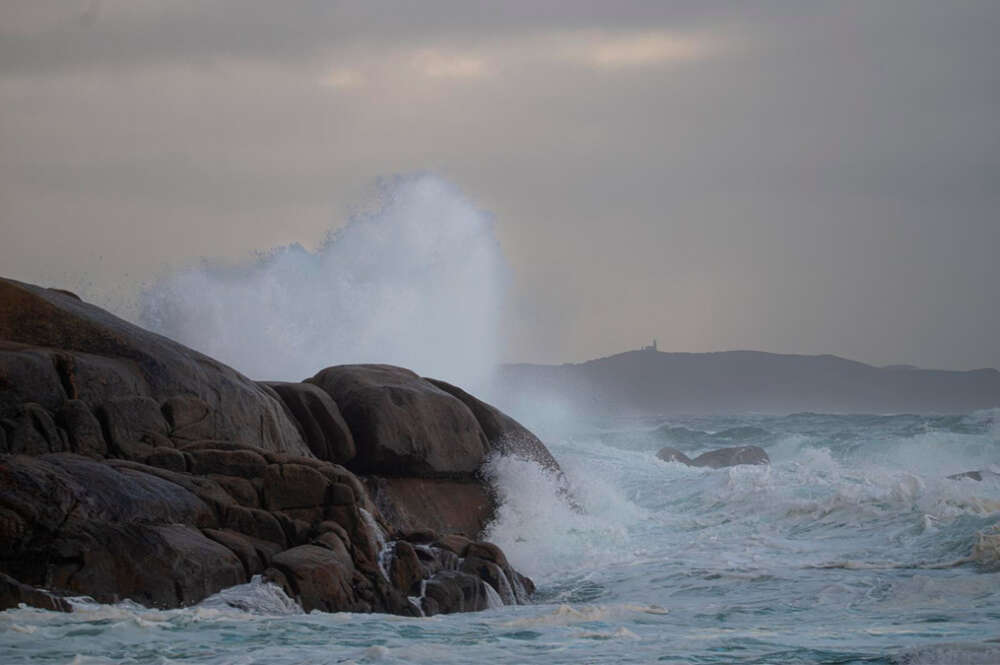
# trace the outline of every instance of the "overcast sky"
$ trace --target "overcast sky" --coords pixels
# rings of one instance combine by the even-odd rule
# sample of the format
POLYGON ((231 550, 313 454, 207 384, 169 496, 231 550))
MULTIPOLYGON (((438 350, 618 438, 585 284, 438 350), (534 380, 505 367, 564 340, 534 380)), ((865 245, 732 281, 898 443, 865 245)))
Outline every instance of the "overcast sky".
POLYGON ((0 275, 78 290, 101 303, 128 298, 137 284, 203 256, 244 258, 256 250, 297 242, 311 248, 348 218, 378 176, 419 172, 439 173, 495 218, 495 230, 510 268, 511 294, 504 358, 512 361, 575 362, 659 341, 660 350, 697 351, 736 349, 835 354, 877 364, 907 363, 942 368, 1000 367, 1000 3, 927 0, 845 2, 551 2, 274 2, 5 0, 0 6, 0 275))

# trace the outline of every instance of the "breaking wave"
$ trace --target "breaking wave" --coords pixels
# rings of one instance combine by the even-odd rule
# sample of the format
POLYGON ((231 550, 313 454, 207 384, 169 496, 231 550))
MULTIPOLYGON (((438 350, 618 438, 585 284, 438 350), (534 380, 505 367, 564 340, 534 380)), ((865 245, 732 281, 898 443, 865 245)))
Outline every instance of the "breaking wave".
POLYGON ((329 365, 362 362, 392 363, 475 388, 487 381, 497 363, 506 269, 490 215, 478 209, 451 184, 431 175, 389 178, 379 182, 372 212, 355 215, 343 228, 331 233, 315 252, 296 244, 272 249, 236 265, 206 259, 200 266, 164 274, 144 291, 139 302, 139 324, 228 363, 255 379, 300 380, 329 365))

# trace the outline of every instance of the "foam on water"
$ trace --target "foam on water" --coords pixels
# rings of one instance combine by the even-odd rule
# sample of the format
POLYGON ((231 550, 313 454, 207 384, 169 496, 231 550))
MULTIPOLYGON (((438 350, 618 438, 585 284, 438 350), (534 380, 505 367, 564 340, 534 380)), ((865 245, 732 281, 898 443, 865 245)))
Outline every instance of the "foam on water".
POLYGON ((490 460, 486 467, 486 475, 497 489, 499 505, 494 521, 487 527, 484 537, 501 546, 514 567, 539 581, 547 581, 557 576, 631 559, 633 546, 628 535, 628 523, 642 517, 643 511, 623 497, 607 479, 588 473, 570 460, 563 464, 564 478, 531 461, 514 457, 500 457, 490 460))
POLYGON ((658 461, 649 423, 613 424, 622 437, 606 438, 609 427, 577 428, 573 434, 546 442, 566 472, 563 479, 527 461, 510 458, 492 459, 488 468, 501 502, 487 536, 505 549, 513 566, 534 577, 540 587, 532 605, 494 605, 488 612, 418 618, 349 614, 283 614, 288 599, 266 600, 281 590, 252 585, 225 591, 193 608, 159 611, 124 603, 107 607, 80 600, 81 612, 67 615, 26 608, 0 613, 0 661, 5 663, 130 662, 140 663, 189 662, 226 664, 325 662, 450 663, 642 663, 663 660, 687 665, 863 663, 869 665, 996 662, 996 617, 1000 615, 1000 483, 996 478, 949 480, 948 473, 985 468, 1000 459, 996 410, 963 417, 917 416, 862 417, 801 414, 786 418, 752 416, 676 422, 690 431, 719 432, 736 427, 763 442, 773 462, 770 466, 705 469, 658 461))
POLYGON ((497 363, 506 269, 490 215, 481 211, 452 186, 436 177, 427 175, 381 180, 373 212, 356 215, 312 252, 297 244, 266 251, 251 260, 231 265, 215 261, 164 275, 145 290, 139 302, 139 324, 230 364, 256 379, 300 380, 329 365, 364 362, 390 363, 471 387, 483 385, 497 363))
POLYGON ((297 602, 287 596, 281 588, 273 583, 265 582, 260 575, 255 575, 249 583, 235 586, 221 591, 207 598, 197 605, 201 608, 225 610, 230 608, 253 614, 273 616, 301 614, 303 610, 297 602))

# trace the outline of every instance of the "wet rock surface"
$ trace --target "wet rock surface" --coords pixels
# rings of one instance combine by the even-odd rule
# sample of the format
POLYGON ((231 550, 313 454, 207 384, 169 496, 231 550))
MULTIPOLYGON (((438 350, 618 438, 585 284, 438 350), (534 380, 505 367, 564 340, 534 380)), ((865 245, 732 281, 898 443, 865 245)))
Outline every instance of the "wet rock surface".
POLYGON ((559 466, 536 437, 504 414, 453 386, 422 378, 403 368, 367 365, 327 368, 305 383, 255 383, 214 360, 119 319, 67 293, 0 279, 0 609, 23 604, 68 611, 63 595, 89 595, 104 603, 130 599, 152 607, 186 606, 259 573, 285 588, 306 610, 380 612, 415 615, 484 609, 500 603, 526 603, 534 586, 512 568, 498 547, 476 540, 494 510, 492 494, 478 472, 488 454, 520 454, 556 470, 559 466))

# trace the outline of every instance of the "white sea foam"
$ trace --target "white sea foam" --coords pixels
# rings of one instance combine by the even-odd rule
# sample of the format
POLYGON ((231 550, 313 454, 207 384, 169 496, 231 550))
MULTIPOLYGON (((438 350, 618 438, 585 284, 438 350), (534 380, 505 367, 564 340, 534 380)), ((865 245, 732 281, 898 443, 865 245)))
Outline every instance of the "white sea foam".
POLYGON ((275 584, 264 581, 261 575, 254 575, 250 582, 225 589, 203 600, 198 606, 205 609, 225 610, 230 608, 253 614, 268 615, 272 616, 302 614, 303 610, 297 602, 287 596, 281 588, 275 584))
POLYGON ((519 628, 543 626, 563 626, 620 620, 641 614, 662 615, 667 614, 668 610, 656 605, 619 604, 613 605, 590 605, 574 606, 567 604, 560 604, 551 611, 534 616, 519 618, 503 622, 503 626, 509 628, 519 628))
POLYGON ((543 582, 560 574, 632 559, 634 554, 627 530, 629 521, 642 518, 643 512, 623 497, 608 479, 571 463, 563 464, 564 478, 533 462, 515 457, 499 457, 491 460, 486 467, 486 473, 497 490, 499 503, 495 519, 486 529, 485 538, 502 546, 513 567, 543 582))
POLYGON ((357 215, 313 252, 296 245, 276 248, 242 264, 228 265, 213 261, 165 275, 147 288, 139 301, 140 324, 230 364, 254 378, 300 380, 331 364, 366 362, 397 364, 469 387, 480 387, 491 375, 498 358, 498 343, 506 269, 490 215, 480 210, 451 185, 432 175, 382 180, 374 212, 357 215))

